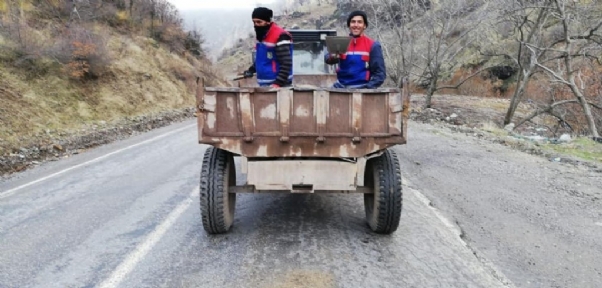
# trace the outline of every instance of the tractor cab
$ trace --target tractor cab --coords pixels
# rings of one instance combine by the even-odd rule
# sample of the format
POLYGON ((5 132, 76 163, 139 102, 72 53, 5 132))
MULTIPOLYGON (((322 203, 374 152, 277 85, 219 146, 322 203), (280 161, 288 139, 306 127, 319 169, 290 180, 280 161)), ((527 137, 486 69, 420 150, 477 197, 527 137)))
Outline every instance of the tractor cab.
POLYGON ((293 71, 294 75, 313 75, 334 74, 335 72, 332 66, 326 65, 324 62, 324 55, 327 51, 325 42, 326 36, 336 36, 336 31, 332 30, 287 30, 293 36, 293 71))
MULTIPOLYGON (((293 41, 293 86, 304 86, 331 87, 336 81, 336 72, 334 66, 324 64, 324 56, 327 52, 326 39, 327 36, 336 36, 336 30, 304 30, 292 29, 287 31, 291 34, 293 41)), ((250 86, 257 86, 255 77, 242 80, 241 86, 249 87, 250 86)), ((253 52, 252 58, 255 59, 255 52, 253 52)))
POLYGON ((325 40, 327 36, 336 36, 336 30, 287 30, 291 33, 293 40, 293 86, 303 86, 308 85, 320 87, 331 87, 336 81, 336 72, 334 67, 324 63, 324 56, 327 52, 327 49, 325 40))

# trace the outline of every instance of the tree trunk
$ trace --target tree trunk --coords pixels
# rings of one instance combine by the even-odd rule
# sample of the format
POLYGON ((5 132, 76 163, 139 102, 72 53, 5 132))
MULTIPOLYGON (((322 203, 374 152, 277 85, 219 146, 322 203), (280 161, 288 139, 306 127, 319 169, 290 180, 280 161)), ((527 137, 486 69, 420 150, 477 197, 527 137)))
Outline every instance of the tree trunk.
POLYGON ((529 64, 527 69, 523 70, 522 77, 517 88, 514 93, 509 107, 504 120, 504 125, 507 125, 511 123, 517 108, 520 103, 521 102, 525 92, 525 90, 530 81, 532 75, 537 66, 537 55, 532 54, 530 58, 529 64))
POLYGON ((150 36, 153 40, 154 38, 154 28, 155 12, 156 14, 155 9, 156 5, 154 0, 152 1, 151 2, 151 6, 152 4, 150 15, 150 36))
POLYGON ((584 112, 584 117, 585 115, 588 125, 588 127, 593 137, 600 137, 596 126, 595 120, 592 114, 591 108, 589 104, 582 93, 577 87, 573 77, 571 80, 571 85, 569 86, 575 96, 578 100, 584 112))
MULTIPOLYGON (((574 59, 573 55, 574 41, 569 35, 570 27, 567 14, 565 10, 566 6, 563 5, 556 0, 556 8, 560 15, 562 20, 565 44, 564 55, 564 64, 568 82, 567 85, 579 102, 582 108, 587 121, 589 130, 593 137, 599 137, 594 118, 592 114, 590 106, 581 89, 580 90, 575 81, 575 73, 578 69, 573 69, 574 59)), ((578 54, 583 50, 577 50, 578 54)))
POLYGON ((506 113, 504 121, 504 125, 507 125, 511 123, 517 108, 521 101, 524 94, 524 91, 529 81, 530 77, 531 71, 522 74, 522 78, 519 82, 517 87, 513 95, 508 109, 506 113))
POLYGON ((427 91, 425 103, 424 108, 431 108, 431 103, 432 97, 435 91, 436 91, 438 79, 438 69, 432 73, 432 77, 427 91))
POLYGON ((437 86, 440 66, 439 65, 435 65, 431 71, 431 77, 425 100, 424 108, 431 108, 433 94, 437 91, 437 86))

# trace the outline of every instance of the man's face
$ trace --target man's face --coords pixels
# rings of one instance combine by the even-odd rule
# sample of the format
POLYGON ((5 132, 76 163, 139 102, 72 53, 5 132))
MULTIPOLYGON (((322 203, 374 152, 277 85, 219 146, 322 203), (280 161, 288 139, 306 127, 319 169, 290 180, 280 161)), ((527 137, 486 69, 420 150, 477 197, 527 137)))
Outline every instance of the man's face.
POLYGON ((366 25, 364 21, 362 16, 355 16, 351 19, 349 28, 352 35, 357 36, 362 35, 365 29, 366 29, 366 25))
POLYGON ((256 18, 252 18, 254 26, 259 27, 264 27, 269 25, 269 22, 266 21, 261 19, 256 18))

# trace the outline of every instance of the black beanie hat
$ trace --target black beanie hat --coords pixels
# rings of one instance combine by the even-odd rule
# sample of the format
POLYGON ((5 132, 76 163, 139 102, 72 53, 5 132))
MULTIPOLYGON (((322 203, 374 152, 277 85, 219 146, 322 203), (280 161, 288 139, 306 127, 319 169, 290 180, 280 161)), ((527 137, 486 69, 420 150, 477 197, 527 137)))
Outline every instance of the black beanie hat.
POLYGON ((356 11, 351 12, 349 16, 348 15, 347 24, 348 28, 350 25, 351 19, 356 16, 362 16, 363 19, 366 25, 366 27, 368 27, 368 23, 367 14, 363 11, 356 10, 356 11))
POLYGON ((255 18, 263 20, 269 22, 271 22, 271 18, 273 17, 273 11, 267 8, 263 7, 258 7, 254 9, 252 13, 252 18, 255 18))

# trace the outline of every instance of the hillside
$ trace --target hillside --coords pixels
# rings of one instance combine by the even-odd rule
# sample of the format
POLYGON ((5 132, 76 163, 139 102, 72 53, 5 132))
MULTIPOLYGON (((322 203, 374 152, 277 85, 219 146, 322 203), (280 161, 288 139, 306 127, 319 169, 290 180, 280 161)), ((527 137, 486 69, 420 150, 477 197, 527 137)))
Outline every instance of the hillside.
POLYGON ((165 1, 138 1, 134 7, 113 1, 97 1, 87 6, 69 7, 70 1, 41 2, 35 1, 21 1, 20 6, 9 0, 0 0, 0 173, 22 169, 27 165, 16 165, 25 161, 39 161, 72 153, 140 131, 167 124, 173 120, 192 116, 197 77, 205 77, 209 86, 223 84, 218 72, 199 46, 201 35, 187 32, 178 24, 180 17, 174 7, 165 1))

